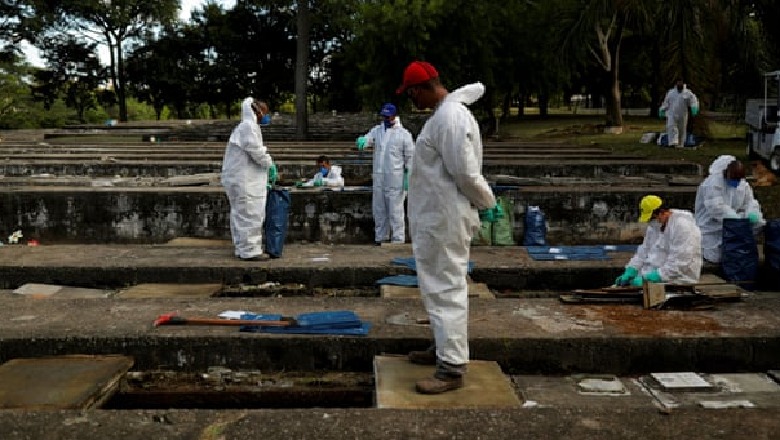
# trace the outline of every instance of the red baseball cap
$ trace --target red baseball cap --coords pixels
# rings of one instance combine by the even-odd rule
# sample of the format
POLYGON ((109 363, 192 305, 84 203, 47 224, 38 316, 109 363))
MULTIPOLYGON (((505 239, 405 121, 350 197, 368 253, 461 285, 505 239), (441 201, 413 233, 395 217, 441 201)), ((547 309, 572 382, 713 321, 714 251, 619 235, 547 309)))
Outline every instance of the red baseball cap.
POLYGON ((403 76, 403 83, 396 89, 396 94, 402 94, 407 88, 424 83, 439 76, 437 71, 434 66, 427 62, 421 61, 413 61, 405 68, 403 76))

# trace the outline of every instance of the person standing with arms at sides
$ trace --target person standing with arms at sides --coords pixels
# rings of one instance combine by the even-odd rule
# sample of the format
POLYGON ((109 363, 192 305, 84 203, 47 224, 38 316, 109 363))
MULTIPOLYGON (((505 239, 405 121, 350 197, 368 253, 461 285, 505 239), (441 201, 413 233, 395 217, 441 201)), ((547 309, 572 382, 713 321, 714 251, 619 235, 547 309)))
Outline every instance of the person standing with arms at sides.
POLYGON ((668 146, 680 147, 684 147, 687 135, 688 111, 689 107, 693 116, 697 115, 699 111, 699 103, 695 94, 686 87, 682 79, 678 79, 676 85, 668 91, 662 104, 659 110, 659 115, 662 119, 665 116, 667 120, 666 125, 668 146))
POLYGON ((358 148, 362 150, 361 145, 373 146, 373 172, 372 176, 373 184, 372 209, 375 226, 375 244, 379 245, 389 239, 394 244, 405 243, 405 213, 404 209, 406 174, 411 167, 414 144, 411 133, 402 125, 395 105, 386 102, 381 108, 380 115, 384 118, 383 122, 377 125, 364 136, 362 141, 358 140, 358 148))
POLYGON ((230 224, 232 240, 235 248, 234 254, 243 261, 265 261, 270 257, 263 252, 262 245, 263 224, 265 219, 267 190, 269 170, 273 165, 273 161, 264 144, 259 123, 265 125, 270 123, 269 107, 267 103, 249 97, 242 100, 241 121, 234 129, 229 139, 223 160, 221 179, 230 203, 230 224))
POLYGON ((480 217, 498 214, 496 199, 482 173, 482 142, 478 123, 466 105, 473 103, 484 94, 485 88, 481 83, 468 84, 450 93, 441 83, 438 72, 429 62, 415 61, 406 67, 398 94, 406 92, 417 109, 432 108, 433 112, 417 138, 409 181, 409 224, 420 290, 429 318, 435 345, 427 350, 409 352, 409 360, 414 363, 437 365, 433 376, 416 382, 417 392, 425 394, 437 394, 460 388, 464 385, 464 376, 469 359, 468 327, 468 301, 467 272, 471 239, 480 227, 480 217))

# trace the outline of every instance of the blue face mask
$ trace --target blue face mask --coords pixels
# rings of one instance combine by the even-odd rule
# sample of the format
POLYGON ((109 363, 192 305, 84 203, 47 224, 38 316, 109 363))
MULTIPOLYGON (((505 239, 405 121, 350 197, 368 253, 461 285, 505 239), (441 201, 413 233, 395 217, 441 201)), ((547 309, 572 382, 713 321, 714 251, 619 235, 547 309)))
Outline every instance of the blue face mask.
POLYGON ((739 185, 741 181, 741 179, 730 179, 726 178, 725 181, 729 187, 733 188, 737 188, 739 185))
POLYGON ((260 125, 269 125, 271 122, 271 118, 270 114, 266 114, 260 119, 259 124, 260 125))
POLYGON ((384 120, 384 125, 386 129, 388 129, 392 127, 396 121, 384 120))
POLYGON ((328 169, 324 167, 321 167, 319 171, 320 173, 323 177, 327 177, 328 173, 328 169))

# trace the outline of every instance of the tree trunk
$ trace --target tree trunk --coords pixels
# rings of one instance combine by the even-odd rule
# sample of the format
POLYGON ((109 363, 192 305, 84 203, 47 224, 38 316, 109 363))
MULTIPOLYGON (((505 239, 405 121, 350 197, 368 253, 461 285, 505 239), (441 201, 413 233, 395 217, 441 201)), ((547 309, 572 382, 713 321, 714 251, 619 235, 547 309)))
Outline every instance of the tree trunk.
POLYGON ((309 72, 308 67, 308 61, 310 50, 310 42, 309 33, 310 29, 309 10, 308 0, 297 0, 297 42, 296 59, 295 82, 296 106, 296 136, 298 140, 305 140, 308 133, 307 90, 307 81, 309 72))
POLYGON ((117 53, 116 57, 117 65, 117 79, 116 88, 119 105, 120 121, 127 123, 128 117, 125 88, 125 74, 123 65, 122 42, 121 38, 117 36, 116 39, 116 47, 117 53))

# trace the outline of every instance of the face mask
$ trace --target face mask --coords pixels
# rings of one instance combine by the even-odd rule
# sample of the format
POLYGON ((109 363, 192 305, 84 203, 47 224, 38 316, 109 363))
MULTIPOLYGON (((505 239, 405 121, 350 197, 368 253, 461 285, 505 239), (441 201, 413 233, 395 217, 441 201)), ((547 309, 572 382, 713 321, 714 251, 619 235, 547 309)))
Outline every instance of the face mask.
POLYGON ((319 171, 320 173, 323 177, 327 177, 328 173, 328 169, 324 167, 321 167, 319 171))
POLYGON ((728 186, 732 188, 737 188, 739 185, 741 181, 741 179, 732 179, 726 178, 725 180, 728 186))
POLYGON ((395 124, 395 120, 386 120, 388 119, 384 120, 384 125, 386 129, 390 128, 395 124))
POLYGON ((259 124, 260 125, 269 125, 271 122, 271 118, 270 114, 266 114, 260 119, 259 124))
POLYGON ((677 90, 680 92, 684 91, 683 90, 683 86, 677 86, 677 90))
POLYGON ((651 219, 649 222, 649 226, 655 229, 659 229, 661 225, 660 221, 659 221, 656 219, 651 219))

